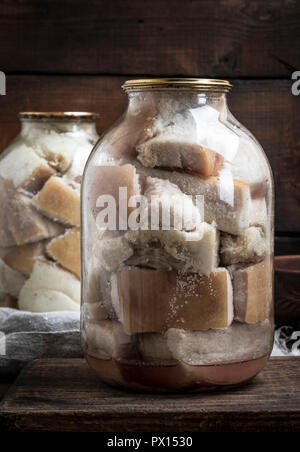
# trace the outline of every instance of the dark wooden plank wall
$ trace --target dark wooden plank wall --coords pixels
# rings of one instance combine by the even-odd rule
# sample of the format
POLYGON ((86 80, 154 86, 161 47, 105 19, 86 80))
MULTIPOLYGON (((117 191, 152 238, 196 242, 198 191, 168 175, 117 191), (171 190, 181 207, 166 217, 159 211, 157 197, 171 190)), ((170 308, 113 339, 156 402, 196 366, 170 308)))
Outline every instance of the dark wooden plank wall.
POLYGON ((0 70, 7 73, 7 96, 0 96, 0 150, 18 132, 17 112, 23 110, 84 110, 99 111, 101 115, 98 125, 99 132, 103 131, 119 117, 126 104, 126 97, 119 87, 126 78, 148 75, 227 77, 233 82, 234 88, 229 97, 229 104, 236 117, 252 131, 265 148, 275 176, 276 194, 276 230, 281 236, 294 235, 294 243, 299 244, 300 225, 299 204, 300 197, 299 178, 300 130, 298 123, 300 97, 291 94, 291 73, 300 68, 300 2, 291 0, 230 0, 226 1, 192 0, 143 0, 94 0, 90 1, 74 0, 31 0, 25 1, 0 0, 0 70))
POLYGON ((171 75, 178 74, 245 77, 286 77, 289 70, 285 65, 300 67, 299 41, 300 35, 300 6, 297 0, 92 0, 29 0, 25 1, 1 0, 0 25, 0 62, 7 71, 59 73, 136 74, 171 75))

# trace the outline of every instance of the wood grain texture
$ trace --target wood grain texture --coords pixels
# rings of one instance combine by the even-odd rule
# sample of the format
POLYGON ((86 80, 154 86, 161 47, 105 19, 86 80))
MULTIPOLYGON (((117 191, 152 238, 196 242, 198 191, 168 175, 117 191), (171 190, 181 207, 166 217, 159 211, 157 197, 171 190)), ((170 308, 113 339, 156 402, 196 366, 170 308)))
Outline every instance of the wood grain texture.
POLYGON ((300 392, 299 383, 300 373, 299 358, 273 358, 262 372, 247 386, 228 392, 186 395, 156 395, 131 393, 108 387, 100 382, 98 378, 88 367, 84 360, 77 359, 39 360, 30 363, 22 372, 0 406, 0 431, 66 431, 139 432, 193 432, 222 431, 241 432, 300 431, 300 392))
MULTIPOLYGON (((276 231, 295 232, 300 231, 300 216, 294 214, 299 210, 300 192, 299 178, 300 134, 298 119, 300 96, 292 96, 291 91, 291 82, 284 80, 235 80, 233 89, 229 97, 229 104, 233 113, 256 137, 262 144, 270 161, 274 173, 276 192, 276 231)), ((7 76, 7 96, 0 96, 0 149, 4 149, 7 144, 19 131, 19 125, 17 115, 19 111, 62 111, 83 110, 100 112, 100 118, 98 122, 98 129, 100 134, 120 117, 126 107, 126 96, 120 87, 126 77, 112 76, 22 76, 7 76)))
POLYGON ((181 75, 238 77, 243 76, 266 76, 277 77, 288 76, 292 70, 300 67, 299 41, 300 37, 300 3, 295 0, 271 0, 267 2, 255 0, 198 0, 143 0, 92 0, 84 3, 80 0, 30 0, 24 1, 0 0, 0 42, 5 44, 0 47, 1 70, 13 72, 28 72, 69 73, 181 75))
POLYGON ((294 236, 296 237, 286 236, 287 237, 282 236, 278 237, 279 236, 275 237, 275 250, 274 254, 277 256, 284 255, 300 255, 300 237, 294 236))
POLYGON ((10 384, 8 383, 0 383, 0 402, 1 400, 4 396, 8 390, 10 386, 10 384))

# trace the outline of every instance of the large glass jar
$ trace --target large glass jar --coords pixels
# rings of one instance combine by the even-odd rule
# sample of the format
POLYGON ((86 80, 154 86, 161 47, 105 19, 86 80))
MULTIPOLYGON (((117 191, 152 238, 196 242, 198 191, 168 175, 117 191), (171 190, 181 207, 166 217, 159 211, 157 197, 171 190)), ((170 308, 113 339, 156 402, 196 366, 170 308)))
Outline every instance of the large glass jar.
POLYGON ((273 195, 271 171, 264 152, 256 140, 231 114, 227 106, 226 95, 231 86, 228 81, 200 79, 129 80, 123 86, 129 97, 128 109, 122 119, 108 131, 96 145, 86 165, 82 186, 82 342, 87 361, 106 382, 118 386, 151 391, 196 391, 237 385, 249 380, 267 363, 272 347, 273 337, 272 281, 273 227, 273 195))
POLYGON ((69 310, 80 311, 80 189, 83 170, 90 153, 98 138, 95 123, 97 115, 84 112, 48 113, 29 112, 20 114, 21 132, 0 155, 0 297, 1 305, 37 312, 69 310))

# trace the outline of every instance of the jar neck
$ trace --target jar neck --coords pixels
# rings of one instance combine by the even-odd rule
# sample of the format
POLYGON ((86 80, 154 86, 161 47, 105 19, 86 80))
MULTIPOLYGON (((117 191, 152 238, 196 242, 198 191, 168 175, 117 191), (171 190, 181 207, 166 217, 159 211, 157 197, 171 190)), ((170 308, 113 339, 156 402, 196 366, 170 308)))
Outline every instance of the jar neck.
POLYGON ((210 92, 197 92, 188 90, 168 89, 155 91, 132 91, 128 93, 129 100, 127 114, 147 114, 152 115, 168 113, 169 115, 171 110, 174 115, 188 109, 197 108, 206 105, 208 105, 226 114, 228 110, 226 93, 210 92))
POLYGON ((95 121, 77 120, 73 121, 69 120, 41 119, 21 119, 21 135, 27 135, 33 130, 38 130, 42 133, 45 132, 54 131, 57 133, 86 133, 90 135, 96 135, 96 125, 95 121))

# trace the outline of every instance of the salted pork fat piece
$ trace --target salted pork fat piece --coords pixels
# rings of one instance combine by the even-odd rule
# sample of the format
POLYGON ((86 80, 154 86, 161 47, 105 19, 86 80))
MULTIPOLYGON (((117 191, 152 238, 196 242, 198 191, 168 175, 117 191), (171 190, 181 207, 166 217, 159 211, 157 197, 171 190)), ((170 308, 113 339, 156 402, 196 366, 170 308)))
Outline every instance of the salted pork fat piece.
POLYGON ((33 199, 33 204, 42 212, 47 216, 52 219, 67 225, 80 227, 80 194, 65 183, 61 177, 52 176, 46 183, 42 189, 33 199))
POLYGON ((219 233, 213 225, 203 222, 198 224, 195 230, 189 232, 172 229, 168 231, 128 231, 124 237, 130 244, 133 248, 132 256, 126 262, 127 265, 147 267, 159 269, 176 269, 182 272, 195 272, 207 275, 216 269, 218 262, 219 233))
POLYGON ((247 228, 242 234, 236 236, 226 233, 222 233, 221 236, 220 257, 222 265, 228 265, 240 263, 246 263, 257 262, 263 259, 266 253, 266 238, 261 228, 252 226, 254 227, 247 228))
POLYGON ((84 171, 85 166, 91 152, 91 147, 95 144, 97 140, 97 136, 85 137, 87 136, 82 136, 77 138, 77 142, 76 151, 73 155, 71 166, 69 168, 64 174, 63 177, 66 182, 70 184, 77 183, 81 184, 82 180, 82 176, 84 171))
POLYGON ((189 140, 197 143, 197 132, 195 128, 195 122, 192 115, 189 110, 183 110, 182 105, 173 99, 164 104, 164 102, 159 105, 155 104, 156 111, 152 113, 151 121, 148 125, 147 130, 147 135, 144 140, 156 137, 162 138, 165 136, 171 136, 178 139, 189 140))
POLYGON ((219 233, 214 226, 203 222, 199 224, 195 230, 189 232, 172 229, 168 231, 160 231, 142 230, 132 231, 130 230, 121 236, 117 236, 111 235, 109 231, 104 232, 97 244, 97 254, 102 265, 107 271, 117 271, 126 265, 168 270, 175 269, 185 272, 191 271, 207 275, 216 269, 218 262, 219 233))
POLYGON ((33 207, 31 198, 26 196, 15 189, 11 181, 6 180, 0 177, 0 211, 5 213, 5 215, 0 215, 0 246, 4 248, 38 241, 47 238, 52 237, 62 232, 63 228, 42 215, 33 207))
POLYGON ((163 271, 131 268, 121 270, 118 274, 118 291, 120 306, 120 320, 124 326, 125 333, 163 332, 170 328, 177 328, 206 330, 210 328, 223 328, 231 324, 233 316, 232 295, 232 289, 230 277, 226 269, 221 268, 207 276, 195 274, 182 275, 174 271, 163 271))
POLYGON ((251 212, 252 202, 250 190, 250 186, 245 183, 231 179, 229 181, 213 176, 205 178, 179 172, 154 169, 150 170, 144 167, 139 167, 139 173, 162 179, 167 179, 173 184, 177 185, 183 193, 194 197, 202 194, 204 202, 204 220, 208 223, 215 222, 219 230, 233 234, 237 234, 252 224, 251 212))
POLYGON ((217 177, 212 177, 205 179, 199 179, 196 182, 196 193, 204 195, 204 220, 210 223, 215 221, 218 229, 226 232, 237 233, 250 225, 250 216, 249 211, 251 203, 250 190, 248 185, 235 180, 229 190, 232 195, 232 203, 230 203, 226 200, 227 196, 227 193, 222 200, 223 193, 228 191, 228 187, 225 188, 217 177))
POLYGON ((174 358, 169 348, 166 334, 152 333, 145 333, 143 334, 138 334, 137 336, 139 351, 141 355, 143 361, 155 365, 169 365, 176 364, 177 361, 174 358))
POLYGON ((268 220, 267 206, 265 198, 259 198, 255 199, 252 199, 251 203, 250 220, 250 225, 253 226, 259 226, 263 228, 265 232, 268 227, 269 219, 268 220))
POLYGON ((63 267, 73 273, 80 279, 81 274, 80 251, 80 230, 77 228, 73 228, 71 229, 67 229, 64 235, 59 236, 55 238, 48 244, 47 248, 47 252, 51 258, 52 258, 57 262, 63 267))
POLYGON ((71 273, 50 262, 43 259, 38 259, 35 264, 32 274, 23 287, 19 295, 19 309, 36 312, 61 311, 65 310, 80 311, 80 281, 71 273))
POLYGON ((0 299, 4 294, 8 294, 12 296, 17 298, 21 289, 25 283, 26 279, 24 275, 18 271, 13 269, 7 265, 1 258, 0 260, 0 299))
POLYGON ((143 194, 147 200, 145 209, 141 208, 141 223, 146 219, 146 224, 145 229, 168 229, 173 228, 181 230, 181 229, 189 231, 194 230, 203 219, 202 198, 199 207, 194 201, 192 197, 188 196, 181 191, 178 186, 165 179, 147 177, 143 182, 143 194))
POLYGON ((78 145, 74 138, 65 133, 57 133, 56 131, 43 129, 42 131, 38 129, 31 129, 26 139, 27 144, 33 147, 36 153, 47 161, 49 165, 58 172, 63 173, 67 171, 71 165, 75 151, 78 145))
POLYGON ((181 139, 171 135, 170 136, 162 135, 153 138, 141 144, 137 148, 139 161, 146 167, 163 167, 173 169, 181 169, 196 172, 205 176, 217 175, 219 170, 222 166, 223 162, 223 157, 219 154, 207 148, 196 143, 181 139))
MULTIPOLYGON (((200 148, 207 150, 214 155, 219 155, 221 165, 223 160, 232 161, 235 156, 239 146, 239 137, 234 130, 220 120, 220 113, 218 109, 206 104, 206 105, 197 106, 190 104, 190 109, 186 104, 184 111, 181 105, 176 107, 173 102, 168 101, 168 104, 164 106, 159 115, 154 118, 152 126, 149 127, 149 133, 152 129, 153 142, 156 148, 155 154, 158 150, 158 143, 168 142, 169 146, 174 146, 174 156, 173 163, 177 164, 180 157, 182 163, 187 164, 193 170, 200 167, 208 169, 211 165, 207 165, 207 155, 203 161, 202 156, 196 155, 196 150, 200 151, 200 148), (183 148, 179 151, 179 143, 183 148), (194 166, 189 162, 193 161, 194 166)), ((147 158, 148 164, 151 150, 143 148, 143 153, 147 154, 147 158)), ((169 161, 171 164, 171 157, 169 153, 169 161)), ((176 166, 179 168, 184 168, 184 166, 176 166)), ((136 148, 140 150, 141 146, 136 148)), ((175 167, 167 165, 171 168, 175 167)))
POLYGON ((43 288, 38 289, 34 288, 29 288, 27 291, 27 285, 20 294, 18 305, 20 310, 36 312, 42 312, 65 311, 71 311, 80 312, 80 305, 69 297, 63 293, 55 290, 50 290, 43 288))
POLYGON ((8 211, 8 219, 9 229, 12 233, 15 239, 16 244, 19 245, 35 242, 43 239, 50 238, 62 232, 62 226, 41 215, 32 205, 32 200, 21 194, 17 193, 10 203, 8 211))
POLYGON ((111 279, 113 279, 113 274, 102 267, 101 263, 94 258, 94 263, 93 261, 89 263, 89 269, 83 269, 83 275, 86 271, 89 278, 84 278, 82 283, 83 285, 83 291, 87 294, 86 299, 89 306, 86 311, 90 318, 93 318, 93 314, 95 314, 97 318, 106 319, 106 318, 117 319, 113 304, 113 287, 111 279))
POLYGON ((7 249, 3 260, 9 267, 22 273, 28 277, 32 272, 36 258, 44 255, 46 246, 46 241, 39 241, 41 242, 32 243, 14 247, 7 249))
POLYGON ((98 244, 97 254, 101 263, 105 269, 105 270, 114 272, 121 268, 126 260, 133 255, 133 249, 129 242, 125 238, 124 236, 112 237, 108 232, 104 232, 101 239, 98 244))
POLYGON ((100 359, 109 359, 113 358, 118 359, 133 359, 137 358, 137 351, 134 345, 132 336, 125 333, 122 326, 119 322, 106 320, 95 323, 86 323, 83 334, 86 344, 86 349, 87 353, 100 359))
POLYGON ((234 318, 242 322, 251 323, 255 323, 260 322, 268 318, 269 314, 269 306, 272 293, 271 290, 270 264, 267 259, 266 260, 256 264, 243 267, 234 266, 230 268, 233 280, 234 318))
POLYGON ((88 276, 82 280, 83 290, 87 293, 86 300, 90 303, 102 302, 105 295, 104 289, 109 283, 110 279, 110 275, 101 265, 99 261, 95 256, 96 255, 91 255, 91 259, 87 262, 83 272, 88 276))
POLYGON ((127 210, 128 200, 134 195, 140 194, 140 189, 138 177, 134 166, 130 164, 126 164, 121 166, 96 166, 91 169, 90 181, 88 191, 89 191, 88 200, 88 207, 94 214, 95 218, 101 207, 105 207, 99 198, 99 197, 106 196, 112 197, 116 204, 116 225, 115 229, 127 229, 127 221, 128 215, 131 210, 129 207, 127 210), (125 208, 120 211, 119 196, 123 199, 125 208), (119 226, 119 216, 121 219, 124 227, 119 226))
POLYGON ((8 247, 16 245, 23 245, 27 243, 31 243, 56 236, 58 234, 62 233, 63 227, 47 218, 36 210, 32 203, 32 199, 14 190, 9 189, 4 192, 0 192, 0 209, 6 213, 0 217, 0 247, 8 247))
POLYGON ((265 320, 264 322, 251 325, 233 322, 231 326, 221 329, 214 329, 207 331, 186 331, 182 329, 169 329, 166 334, 169 348, 175 358, 184 363, 191 365, 203 365, 227 363, 242 362, 262 357, 270 353, 272 347, 273 337, 273 331, 269 320, 265 320))
POLYGON ((24 144, 22 144, 12 150, 0 160, 0 176, 7 180, 11 181, 15 188, 20 188, 33 193, 41 189, 44 183, 54 174, 54 170, 49 165, 45 159, 36 154, 34 150, 24 144))

